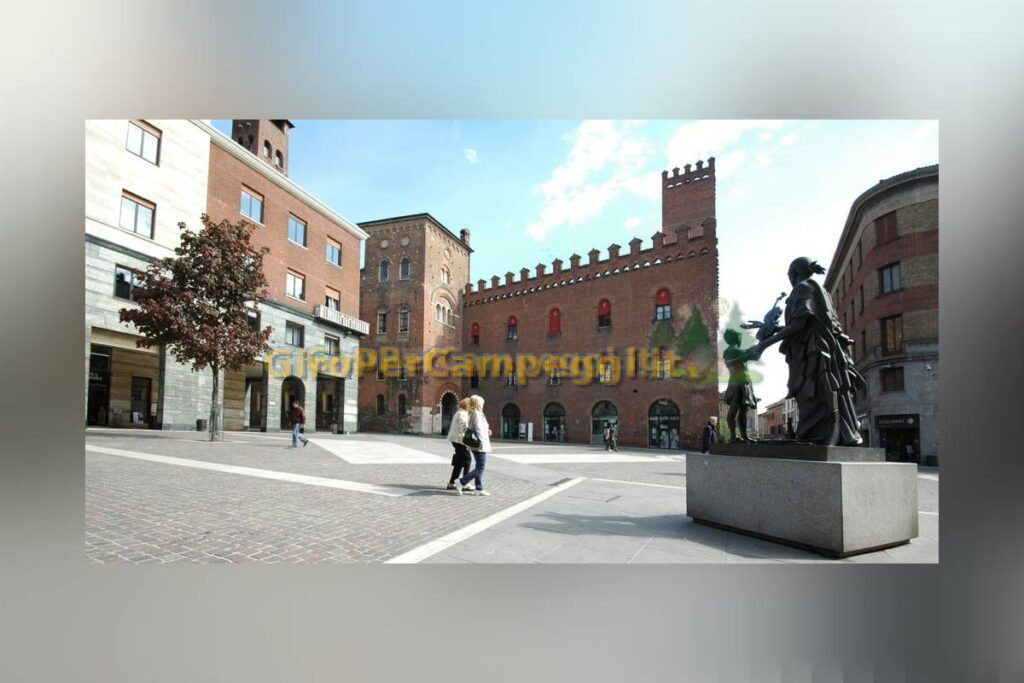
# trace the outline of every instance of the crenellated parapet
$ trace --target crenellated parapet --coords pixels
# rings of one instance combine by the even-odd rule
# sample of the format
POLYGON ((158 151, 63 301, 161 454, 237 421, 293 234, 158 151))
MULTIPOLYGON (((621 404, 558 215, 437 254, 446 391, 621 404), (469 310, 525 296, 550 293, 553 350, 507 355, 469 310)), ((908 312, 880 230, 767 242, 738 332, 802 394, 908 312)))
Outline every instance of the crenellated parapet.
POLYGON ((603 260, 599 249, 588 250, 588 263, 581 264, 581 256, 577 254, 570 256, 568 269, 561 259, 553 259, 551 272, 547 272, 546 264, 537 264, 532 275, 530 268, 521 268, 518 280, 512 272, 506 272, 503 284, 498 276, 491 277, 489 287, 484 279, 478 280, 475 289, 472 283, 465 285, 464 306, 479 305, 493 300, 526 295, 553 288, 564 287, 601 278, 614 277, 634 271, 689 259, 701 258, 713 253, 716 245, 703 238, 703 231, 695 235, 693 228, 698 226, 685 226, 668 234, 659 232, 652 237, 651 246, 644 248, 642 239, 634 238, 629 242, 630 250, 623 255, 620 244, 613 244, 608 247, 606 256, 603 260))
POLYGON ((681 174, 679 167, 672 168, 671 176, 667 170, 662 171, 662 181, 663 189, 668 190, 686 185, 692 182, 714 179, 715 173, 715 158, 709 156, 706 167, 704 161, 700 160, 696 162, 695 168, 688 164, 685 165, 681 174))

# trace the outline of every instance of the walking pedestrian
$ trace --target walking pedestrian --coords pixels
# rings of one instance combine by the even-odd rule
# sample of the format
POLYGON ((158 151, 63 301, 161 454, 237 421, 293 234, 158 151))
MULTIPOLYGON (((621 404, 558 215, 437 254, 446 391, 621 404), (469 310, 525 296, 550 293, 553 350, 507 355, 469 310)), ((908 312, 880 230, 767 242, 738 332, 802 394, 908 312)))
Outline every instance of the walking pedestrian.
POLYGON ((491 494, 484 489, 483 474, 486 466, 487 456, 491 449, 490 439, 491 431, 483 411, 484 399, 478 395, 473 395, 469 397, 470 405, 468 421, 468 429, 473 431, 474 440, 465 439, 471 450, 475 461, 474 470, 455 480, 455 493, 461 496, 468 479, 475 482, 475 495, 487 496, 491 494))
POLYGON ((448 434, 448 440, 452 443, 454 450, 451 463, 453 469, 447 486, 447 490, 455 490, 455 479, 470 472, 472 461, 472 456, 469 448, 462 442, 468 425, 470 406, 470 401, 467 396, 458 402, 459 407, 452 419, 448 434))
POLYGON ((292 403, 291 415, 292 427, 292 443, 290 448, 296 448, 300 439, 303 443, 303 448, 310 442, 300 432, 304 429, 305 419, 305 411, 297 400, 292 403))
POLYGON ((610 450, 611 438, 611 432, 610 427, 606 424, 603 430, 603 440, 606 452, 610 450))
POLYGON ((702 438, 702 454, 708 454, 710 446, 718 441, 717 425, 718 419, 716 416, 709 416, 708 422, 704 428, 702 438))
POLYGON ((612 451, 617 452, 618 433, 617 428, 614 424, 609 429, 609 441, 610 447, 612 451))

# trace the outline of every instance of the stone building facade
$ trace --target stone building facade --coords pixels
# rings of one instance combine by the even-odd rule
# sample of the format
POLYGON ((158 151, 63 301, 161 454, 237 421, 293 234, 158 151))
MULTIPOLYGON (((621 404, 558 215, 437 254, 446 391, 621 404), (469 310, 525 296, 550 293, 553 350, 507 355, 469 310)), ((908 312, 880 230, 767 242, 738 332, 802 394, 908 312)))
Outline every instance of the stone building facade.
POLYGON ((855 340, 854 355, 857 367, 866 379, 867 389, 856 398, 865 440, 871 446, 886 448, 888 459, 934 464, 938 461, 938 376, 939 372, 938 307, 938 165, 908 171, 882 181, 859 196, 852 205, 836 251, 826 275, 825 288, 830 293, 845 331, 855 340))
MULTIPOLYGON (((457 236, 427 212, 360 223, 360 227, 368 233, 360 289, 360 316, 369 322, 371 328, 363 347, 403 365, 411 357, 424 359, 431 349, 459 348, 463 334, 463 309, 462 290, 469 277, 470 256, 469 231, 464 229, 457 236)), ((359 409, 359 425, 362 430, 425 433, 446 432, 457 401, 463 395, 461 382, 428 376, 423 373, 384 366, 378 372, 362 376, 359 409)))
POLYGON ((594 355, 598 360, 598 378, 581 386, 568 377, 546 375, 523 382, 519 378, 483 377, 467 380, 467 389, 486 398, 485 413, 496 434, 509 440, 531 435, 536 440, 602 443, 604 428, 615 427, 622 445, 674 449, 697 446, 707 417, 718 414, 717 342, 718 256, 716 231, 714 158, 661 174, 662 224, 648 247, 637 237, 625 248, 612 243, 603 259, 598 249, 589 250, 586 263, 575 253, 567 265, 560 260, 520 271, 467 286, 465 296, 464 348, 485 354, 534 355, 594 355), (629 349, 679 352, 680 362, 635 359, 636 378, 625 378, 629 349), (618 372, 613 364, 601 366, 601 356, 624 359, 618 372))
MULTIPOLYGON (((287 135, 291 122, 278 120, 236 121, 232 129, 252 131, 253 143, 243 146, 202 120, 100 121, 86 123, 86 199, 85 214, 86 270, 86 425, 194 430, 209 415, 212 380, 209 370, 197 372, 175 361, 165 348, 137 349, 135 328, 118 322, 119 309, 134 306, 132 272, 146 269, 153 259, 171 256, 180 242, 179 222, 196 227, 204 212, 215 220, 244 218, 254 224, 253 244, 271 249, 264 259, 269 297, 259 309, 259 324, 273 327, 271 345, 291 350, 354 353, 369 326, 358 319, 359 255, 364 232, 287 178, 287 135), (271 155, 261 158, 255 153, 270 141, 271 155)), ((351 373, 339 377, 310 374, 309 364, 293 363, 295 376, 275 378, 262 358, 244 371, 225 373, 221 379, 224 429, 287 429, 284 406, 294 397, 306 405, 308 430, 334 428, 355 431, 358 384, 351 373)))

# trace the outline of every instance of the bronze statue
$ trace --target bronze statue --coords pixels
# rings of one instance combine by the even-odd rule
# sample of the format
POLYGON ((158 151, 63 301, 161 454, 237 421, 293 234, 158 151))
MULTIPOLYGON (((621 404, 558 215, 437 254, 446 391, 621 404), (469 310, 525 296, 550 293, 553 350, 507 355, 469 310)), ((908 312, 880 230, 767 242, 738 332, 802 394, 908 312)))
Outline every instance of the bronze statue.
POLYGON ((855 368, 850 353, 854 342, 842 330, 829 297, 811 276, 825 272, 823 267, 805 257, 799 257, 790 264, 788 276, 793 288, 786 302, 784 326, 761 340, 755 348, 760 352, 778 342, 789 368, 788 397, 796 399, 799 417, 796 440, 827 445, 857 446, 861 444, 860 425, 854 405, 854 394, 864 383, 863 378, 855 368))
POLYGON ((728 387, 724 396, 724 402, 728 405, 727 422, 733 442, 749 442, 747 431, 747 413, 750 408, 756 409, 758 400, 754 393, 752 384, 746 368, 746 362, 757 358, 760 354, 758 347, 752 347, 742 351, 739 347, 741 340, 739 333, 733 329, 727 329, 723 335, 727 346, 723 353, 723 360, 729 372, 728 387), (737 416, 740 420, 737 428, 737 416))

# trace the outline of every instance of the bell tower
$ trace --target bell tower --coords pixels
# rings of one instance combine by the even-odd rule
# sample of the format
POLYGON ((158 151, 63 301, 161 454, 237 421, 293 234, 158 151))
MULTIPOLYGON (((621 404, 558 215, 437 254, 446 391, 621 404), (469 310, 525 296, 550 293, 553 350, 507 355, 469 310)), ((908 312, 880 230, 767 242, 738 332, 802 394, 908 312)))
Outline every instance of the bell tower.
POLYGON ((237 142, 270 166, 278 170, 286 176, 288 173, 288 148, 289 132, 294 126, 288 119, 235 119, 232 124, 232 138, 237 142))

